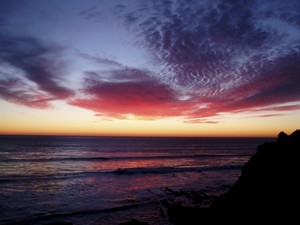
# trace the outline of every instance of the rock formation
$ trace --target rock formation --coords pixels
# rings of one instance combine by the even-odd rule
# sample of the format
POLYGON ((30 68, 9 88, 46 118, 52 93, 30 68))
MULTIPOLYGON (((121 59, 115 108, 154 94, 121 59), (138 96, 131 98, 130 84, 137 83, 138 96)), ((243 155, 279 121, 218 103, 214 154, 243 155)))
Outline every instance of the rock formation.
POLYGON ((256 154, 242 167, 241 175, 233 187, 232 187, 224 194, 217 198, 210 208, 187 208, 183 207, 178 204, 169 208, 168 213, 170 220, 175 224, 218 224, 222 223, 227 224, 259 224, 264 223, 268 224, 282 222, 285 224, 299 224, 300 216, 299 208, 300 192, 300 187, 299 183, 300 177, 300 130, 297 130, 290 135, 286 135, 283 131, 279 133, 277 142, 267 143, 258 146, 256 154))

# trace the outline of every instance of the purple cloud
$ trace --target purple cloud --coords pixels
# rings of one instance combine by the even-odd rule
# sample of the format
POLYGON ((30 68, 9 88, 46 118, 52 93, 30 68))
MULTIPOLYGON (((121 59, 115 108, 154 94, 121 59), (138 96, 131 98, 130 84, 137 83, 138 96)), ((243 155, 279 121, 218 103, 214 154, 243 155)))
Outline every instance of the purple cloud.
POLYGON ((178 1, 144 1, 134 10, 130 7, 123 6, 119 12, 119 16, 132 32, 136 32, 136 40, 137 44, 149 50, 159 64, 163 65, 162 80, 172 86, 188 93, 194 104, 190 109, 184 108, 183 113, 189 118, 200 118, 214 116, 226 112, 235 112, 248 111, 252 108, 265 107, 283 103, 299 101, 300 97, 299 79, 300 51, 300 3, 292 0, 289 5, 281 1, 267 1, 263 3, 259 1, 246 1, 234 2, 225 0, 209 2, 189 1, 189 3, 178 1), (197 109, 197 105, 207 105, 198 109, 197 109))
POLYGON ((2 85, 1 97, 7 100, 26 105, 40 107, 44 108, 49 106, 51 103, 45 103, 46 101, 70 98, 74 92, 60 84, 63 82, 62 66, 57 59, 59 55, 60 49, 55 46, 46 46, 36 39, 31 37, 13 36, 0 34, 0 61, 2 65, 5 65, 6 71, 1 71, 1 87, 2 85), (14 81, 9 87, 4 84, 10 83, 14 81))
POLYGON ((10 78, 12 79, 4 80, 0 80, 0 97, 8 101, 18 104, 25 105, 29 107, 38 108, 48 108, 51 106, 49 102, 49 100, 54 100, 52 99, 47 99, 49 98, 45 94, 40 91, 30 87, 25 84, 19 79, 15 78, 10 78))

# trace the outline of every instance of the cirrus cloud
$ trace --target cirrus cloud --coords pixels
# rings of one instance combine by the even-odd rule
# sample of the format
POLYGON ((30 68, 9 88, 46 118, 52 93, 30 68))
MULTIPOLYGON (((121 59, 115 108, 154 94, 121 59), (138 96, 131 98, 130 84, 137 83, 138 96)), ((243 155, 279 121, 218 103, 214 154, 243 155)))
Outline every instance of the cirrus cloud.
POLYGON ((47 108, 51 106, 50 101, 70 98, 73 94, 72 90, 61 85, 63 81, 62 66, 58 60, 58 56, 60 55, 60 49, 56 46, 47 46, 39 41, 38 39, 32 37, 5 35, 0 33, 0 52, 1 74, 0 83, 1 87, 0 96, 4 99, 13 102, 31 107, 43 108, 47 108))

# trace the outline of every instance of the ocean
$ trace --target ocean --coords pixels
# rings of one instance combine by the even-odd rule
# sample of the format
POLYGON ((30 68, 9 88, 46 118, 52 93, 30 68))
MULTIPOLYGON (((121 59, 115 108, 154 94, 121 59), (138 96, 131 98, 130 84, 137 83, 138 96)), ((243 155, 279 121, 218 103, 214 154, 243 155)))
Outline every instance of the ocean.
POLYGON ((59 221, 63 221, 78 225, 117 225, 135 218, 153 225, 169 225, 164 206, 166 202, 171 203, 181 200, 185 201, 182 196, 175 195, 181 191, 198 190, 210 196, 217 196, 225 192, 229 187, 233 185, 240 175, 241 166, 255 153, 258 145, 275 140, 268 138, 210 138, 124 137, 90 137, 68 136, 8 136, 2 135, 0 139, 0 224, 14 224, 39 225, 59 221))

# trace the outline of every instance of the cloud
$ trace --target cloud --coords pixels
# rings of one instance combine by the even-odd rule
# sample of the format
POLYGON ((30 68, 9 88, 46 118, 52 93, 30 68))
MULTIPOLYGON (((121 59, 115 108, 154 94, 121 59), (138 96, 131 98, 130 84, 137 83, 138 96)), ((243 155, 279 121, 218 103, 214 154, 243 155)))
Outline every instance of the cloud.
POLYGON ((153 2, 148 2, 142 7, 137 9, 136 11, 124 13, 123 16, 126 25, 130 26, 137 34, 138 44, 150 50, 158 61, 156 62, 161 62, 170 71, 169 76, 175 84, 187 88, 200 88, 210 84, 217 92, 223 91, 219 84, 226 79, 232 80, 237 75, 232 72, 236 67, 237 57, 240 57, 241 51, 251 51, 244 57, 249 57, 252 49, 261 47, 267 37, 266 33, 258 28, 252 21, 254 16, 251 10, 252 4, 247 1, 232 4, 221 1, 219 3, 192 1, 188 4, 183 1, 157 1, 153 2))
POLYGON ((203 118, 217 116, 222 113, 237 113, 256 108, 263 108, 274 105, 300 100, 299 74, 300 56, 300 18, 299 14, 300 6, 299 1, 291 1, 289 5, 281 1, 264 1, 263 5, 260 1, 246 1, 234 2, 225 0, 215 1, 189 1, 188 5, 183 1, 144 1, 134 10, 130 7, 123 6, 119 13, 119 17, 129 29, 136 34, 136 41, 137 45, 147 49, 159 65, 164 69, 155 75, 159 81, 173 88, 177 94, 189 95, 191 100, 184 101, 184 107, 178 115, 184 115, 192 120, 199 121, 203 118))
POLYGON ((274 106, 266 108, 265 110, 274 111, 285 111, 296 110, 300 110, 300 106, 298 103, 298 105, 296 104, 292 104, 294 105, 288 105, 274 106))
POLYGON ((4 80, 0 80, 0 97, 8 101, 18 104, 25 105, 29 107, 38 108, 49 108, 50 106, 49 100, 48 97, 43 93, 33 88, 30 88, 19 79, 15 78, 11 78, 13 79, 4 80))
POLYGON ((69 102, 69 104, 94 111, 99 115, 121 119, 133 116, 145 119, 149 119, 181 115, 185 108, 189 108, 188 104, 178 98, 178 94, 167 85, 152 77, 149 71, 145 70, 122 66, 105 72, 91 72, 93 71, 86 72, 83 93, 85 97, 75 99, 69 102))
POLYGON ((277 104, 298 101, 300 100, 300 89, 299 85, 300 79, 300 57, 299 53, 291 53, 288 55, 286 55, 281 58, 277 59, 276 63, 270 64, 266 67, 262 68, 258 76, 250 82, 247 83, 229 91, 228 94, 237 97, 239 97, 229 103, 228 104, 228 108, 242 109, 246 108, 271 106, 277 104))
POLYGON ((64 67, 58 60, 61 49, 56 46, 47 46, 40 42, 39 40, 32 37, 14 36, 0 34, 0 62, 2 66, 0 83, 2 88, 0 97, 6 100, 32 107, 46 108, 51 105, 49 101, 53 100, 66 99, 73 95, 73 91, 61 85, 64 80, 62 72, 64 67))
MULTIPOLYGON (((169 117, 180 117, 184 121, 194 123, 217 123, 224 113, 259 112, 263 115, 280 115, 282 111, 299 110, 300 92, 299 84, 300 80, 300 2, 291 0, 287 5, 285 1, 277 0, 256 1, 251 0, 233 1, 224 0, 212 1, 205 1, 190 0, 188 4, 183 0, 174 1, 130 1, 127 5, 118 4, 113 7, 114 3, 92 6, 79 11, 79 16, 90 22, 88 27, 101 23, 106 19, 119 19, 111 23, 126 26, 130 32, 130 36, 135 36, 134 43, 149 54, 146 59, 153 60, 146 65, 147 70, 140 66, 126 66, 114 56, 110 58, 93 55, 89 52, 77 54, 75 58, 82 61, 78 65, 93 65, 81 72, 82 81, 80 90, 72 90, 65 85, 64 66, 59 61, 63 50, 57 46, 43 43, 38 39, 27 36, 14 36, 0 33, 0 84, 1 88, 0 97, 8 101, 33 107, 42 108, 50 107, 53 100, 63 100, 72 105, 94 111, 99 116, 123 119, 132 117, 150 119, 169 117)), ((78 77, 79 71, 74 71, 74 79, 78 77)), ((6 21, 0 18, 0 24, 6 21)))
POLYGON ((278 114, 264 114, 256 116, 252 116, 253 119, 253 117, 256 118, 263 118, 276 117, 283 116, 286 114, 282 114, 276 113, 278 114))
MULTIPOLYGON (((294 107, 277 106, 281 104, 300 101, 300 54, 300 20, 299 14, 300 4, 296 1, 292 1, 288 6, 282 1, 268 1, 264 2, 247 0, 235 2, 225 0, 213 1, 185 1, 140 1, 137 6, 117 5, 114 11, 128 29, 136 35, 136 45, 148 50, 161 70, 148 71, 138 68, 129 68, 114 60, 83 54, 84 58, 100 65, 104 69, 100 71, 86 71, 83 93, 89 97, 78 99, 71 104, 92 110, 101 115, 111 116, 117 118, 126 118, 130 115, 154 117, 164 117, 175 116, 182 117, 184 121, 194 123, 219 123, 218 118, 225 113, 235 113, 259 111, 268 111, 299 110, 298 104, 294 107), (284 28, 277 25, 284 24, 284 28)), ((280 113, 264 114, 265 115, 280 115, 280 113)))

